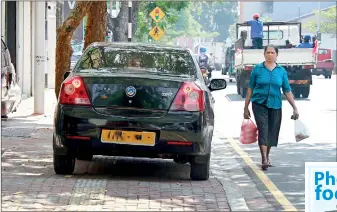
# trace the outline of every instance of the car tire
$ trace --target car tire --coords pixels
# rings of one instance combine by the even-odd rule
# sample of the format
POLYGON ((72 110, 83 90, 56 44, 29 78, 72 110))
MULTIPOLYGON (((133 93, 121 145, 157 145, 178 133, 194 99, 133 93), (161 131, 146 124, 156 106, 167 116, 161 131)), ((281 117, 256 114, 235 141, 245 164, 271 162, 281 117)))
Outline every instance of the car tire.
POLYGON ((294 94, 295 98, 300 98, 301 96, 301 89, 299 88, 294 88, 294 94))
POLYGON ((301 89, 302 97, 304 98, 308 98, 310 93, 310 87, 308 86, 309 87, 304 87, 301 89))
POLYGON ((246 98, 247 93, 248 89, 249 88, 240 88, 241 97, 244 98, 246 98))
POLYGON ((56 174, 59 174, 64 175, 69 174, 69 175, 73 173, 75 168, 75 158, 69 155, 57 155, 55 153, 53 158, 54 160, 54 170, 56 174))
POLYGON ((200 181, 208 180, 209 178, 210 158, 209 160, 204 163, 197 163, 193 162, 191 163, 191 167, 190 176, 191 180, 200 181))

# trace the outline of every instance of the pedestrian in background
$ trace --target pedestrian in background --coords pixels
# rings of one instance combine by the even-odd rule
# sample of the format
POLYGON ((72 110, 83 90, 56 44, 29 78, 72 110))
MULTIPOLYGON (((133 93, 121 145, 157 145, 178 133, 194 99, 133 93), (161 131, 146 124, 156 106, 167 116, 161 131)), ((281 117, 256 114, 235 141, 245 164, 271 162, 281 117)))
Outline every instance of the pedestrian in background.
POLYGON ((252 108, 258 130, 258 144, 259 144, 262 161, 262 169, 265 170, 272 165, 269 156, 271 147, 275 147, 278 145, 278 141, 282 117, 282 103, 281 88, 289 103, 293 109, 293 119, 298 119, 299 115, 289 83, 287 73, 285 69, 277 64, 276 61, 278 54, 278 48, 272 45, 267 45, 264 49, 264 54, 265 60, 262 64, 257 64, 251 72, 249 86, 245 101, 244 112, 244 119, 250 119, 250 112, 248 108, 251 100, 252 104, 252 108))

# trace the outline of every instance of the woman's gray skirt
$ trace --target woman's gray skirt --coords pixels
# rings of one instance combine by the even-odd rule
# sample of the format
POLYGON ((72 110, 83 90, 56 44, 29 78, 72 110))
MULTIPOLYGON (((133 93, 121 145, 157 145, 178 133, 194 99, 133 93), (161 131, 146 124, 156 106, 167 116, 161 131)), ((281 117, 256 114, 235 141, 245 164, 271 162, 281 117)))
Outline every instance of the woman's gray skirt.
POLYGON ((278 141, 281 124, 282 116, 282 109, 273 109, 257 103, 252 103, 252 107, 256 123, 258 130, 258 145, 272 146, 276 147, 278 145, 278 141))

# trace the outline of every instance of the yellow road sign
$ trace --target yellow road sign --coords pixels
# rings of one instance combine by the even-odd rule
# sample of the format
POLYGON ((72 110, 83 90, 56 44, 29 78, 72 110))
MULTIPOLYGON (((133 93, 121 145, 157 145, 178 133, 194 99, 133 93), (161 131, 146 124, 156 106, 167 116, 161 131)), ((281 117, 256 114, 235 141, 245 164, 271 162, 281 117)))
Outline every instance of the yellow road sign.
POLYGON ((164 32, 160 27, 156 26, 149 32, 149 35, 155 40, 159 40, 164 34, 164 32))
POLYGON ((156 7, 150 14, 150 15, 155 22, 159 22, 165 15, 165 13, 160 9, 162 8, 156 7))

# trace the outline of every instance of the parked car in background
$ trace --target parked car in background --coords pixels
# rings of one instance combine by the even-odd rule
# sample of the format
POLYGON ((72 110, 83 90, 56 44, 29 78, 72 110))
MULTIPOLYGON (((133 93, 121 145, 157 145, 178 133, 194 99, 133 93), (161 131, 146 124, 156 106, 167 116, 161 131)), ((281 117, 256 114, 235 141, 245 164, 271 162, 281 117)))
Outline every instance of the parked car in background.
POLYGON ((3 40, 1 38, 1 61, 2 59, 1 68, 1 94, 2 92, 1 101, 1 118, 7 118, 7 115, 13 112, 15 112, 18 106, 21 101, 21 89, 17 83, 16 74, 15 69, 11 61, 11 58, 10 53, 7 46, 3 40))
POLYGON ((320 48, 318 52, 318 55, 316 68, 312 70, 312 75, 316 75, 318 76, 323 75, 325 78, 330 79, 331 79, 332 72, 334 69, 335 65, 332 58, 332 54, 331 49, 328 49, 320 48))
POLYGON ((78 40, 72 40, 71 44, 73 51, 73 53, 71 57, 71 69, 73 68, 81 56, 83 51, 84 45, 84 41, 78 40))

